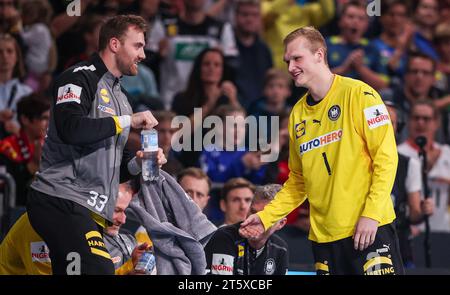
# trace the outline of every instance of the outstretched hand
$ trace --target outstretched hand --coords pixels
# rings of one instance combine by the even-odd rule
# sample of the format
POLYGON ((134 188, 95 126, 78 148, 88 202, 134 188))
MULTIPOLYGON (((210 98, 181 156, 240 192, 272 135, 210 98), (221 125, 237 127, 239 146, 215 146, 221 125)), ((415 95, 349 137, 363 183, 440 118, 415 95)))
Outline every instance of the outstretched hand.
POLYGON ((263 224, 260 218, 257 214, 252 214, 242 223, 239 230, 239 234, 243 237, 249 239, 256 238, 265 232, 265 229, 263 224))

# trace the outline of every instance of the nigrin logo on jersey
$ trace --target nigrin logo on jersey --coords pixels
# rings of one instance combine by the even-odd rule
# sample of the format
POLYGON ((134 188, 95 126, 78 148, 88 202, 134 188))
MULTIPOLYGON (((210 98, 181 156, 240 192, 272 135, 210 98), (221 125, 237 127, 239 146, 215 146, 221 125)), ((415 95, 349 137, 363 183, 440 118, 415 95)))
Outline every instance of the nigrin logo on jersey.
POLYGON ((302 155, 310 151, 315 149, 341 140, 342 136, 342 129, 338 129, 340 130, 333 131, 324 135, 322 135, 307 142, 300 145, 300 154, 302 155))
POLYGON ((364 109, 364 112, 365 116, 369 129, 373 129, 390 123, 390 118, 387 111, 386 106, 383 104, 379 104, 381 105, 377 105, 364 109))

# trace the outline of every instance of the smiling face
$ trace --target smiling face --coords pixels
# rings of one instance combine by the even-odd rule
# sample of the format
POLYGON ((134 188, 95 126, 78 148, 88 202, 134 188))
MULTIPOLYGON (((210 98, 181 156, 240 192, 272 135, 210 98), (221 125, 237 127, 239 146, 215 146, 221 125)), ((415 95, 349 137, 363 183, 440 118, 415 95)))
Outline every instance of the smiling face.
POLYGON ((125 183, 119 184, 119 191, 113 215, 113 224, 110 226, 105 228, 105 230, 109 235, 114 236, 118 234, 121 226, 126 223, 126 215, 125 211, 129 205, 132 198, 132 191, 130 186, 125 183))
POLYGON ((299 37, 286 44, 284 59, 288 66, 288 71, 294 81, 296 86, 310 88, 314 79, 319 71, 323 69, 319 64, 325 65, 324 54, 323 48, 319 48, 316 52, 312 52, 310 42, 303 37, 299 37))
POLYGON ((134 76, 138 74, 138 63, 145 58, 144 48, 145 44, 144 33, 134 27, 129 27, 127 31, 123 36, 115 56, 118 69, 122 75, 134 76))

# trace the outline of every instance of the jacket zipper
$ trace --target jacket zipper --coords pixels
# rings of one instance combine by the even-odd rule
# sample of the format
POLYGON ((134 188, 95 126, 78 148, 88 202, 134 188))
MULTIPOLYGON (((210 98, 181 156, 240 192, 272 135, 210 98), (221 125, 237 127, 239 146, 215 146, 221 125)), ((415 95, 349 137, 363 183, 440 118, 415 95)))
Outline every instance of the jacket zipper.
MULTIPOLYGON (((115 174, 116 155, 117 153, 117 146, 120 136, 120 134, 118 134, 116 140, 115 138, 114 153, 114 159, 113 164, 114 162, 112 177, 111 176, 110 186, 110 190, 109 194, 111 194, 112 190, 112 186, 115 174)), ((115 94, 114 97, 116 98, 115 100, 118 106, 119 110, 119 116, 123 114, 122 113, 120 105, 119 99, 115 97, 115 94)), ((114 93, 114 84, 116 83, 113 83, 113 95, 114 93)))

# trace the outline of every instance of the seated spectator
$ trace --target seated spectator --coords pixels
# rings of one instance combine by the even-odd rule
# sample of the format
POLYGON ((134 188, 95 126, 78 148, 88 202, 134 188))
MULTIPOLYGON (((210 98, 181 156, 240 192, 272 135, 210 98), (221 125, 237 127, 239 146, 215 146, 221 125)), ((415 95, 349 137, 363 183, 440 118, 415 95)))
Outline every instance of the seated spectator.
POLYGON ((179 17, 165 20, 165 34, 163 39, 158 41, 159 46, 158 51, 161 56, 162 60, 160 64, 160 86, 161 98, 167 110, 173 103, 174 95, 178 92, 188 87, 189 74, 194 66, 196 58, 201 51, 207 48, 220 48, 227 59, 233 60, 238 55, 233 30, 230 24, 216 20, 206 15, 205 4, 206 0, 183 0, 185 10, 179 17))
MULTIPOLYGON (((152 245, 147 243, 138 243, 136 237, 129 233, 123 232, 119 232, 122 226, 126 221, 126 216, 125 212, 132 198, 134 192, 132 181, 118 185, 120 186, 113 217, 113 224, 105 228, 104 233, 104 241, 110 255, 116 271, 115 272, 116 275, 122 275, 135 274, 134 268, 137 264, 142 253, 152 245)), ((156 274, 156 268, 155 268, 152 274, 156 274)))
POLYGON ((259 35, 262 29, 261 5, 259 0, 237 0, 235 3, 235 20, 236 18, 235 31, 236 43, 239 51, 239 55, 236 60, 235 69, 235 82, 238 89, 240 102, 247 110, 251 103, 262 96, 264 75, 273 65, 271 52, 266 43, 261 39, 259 35))
MULTIPOLYGON (((436 106, 440 106, 439 104, 446 101, 447 97, 443 97, 443 93, 433 86, 435 78, 436 63, 432 58, 422 53, 411 52, 408 57, 406 71, 403 85, 384 90, 380 93, 384 100, 388 100, 393 101, 398 108, 398 120, 399 122, 397 138, 398 142, 403 142, 408 136, 408 129, 401 126, 408 121, 408 118, 411 112, 411 106, 415 101, 423 99, 432 99, 436 106)), ((444 142, 448 136, 448 130, 444 126, 439 131, 438 140, 444 142)))
POLYGON ((173 176, 177 174, 184 168, 181 162, 176 158, 173 150, 172 149, 171 143, 173 135, 176 129, 171 127, 172 120, 175 116, 174 112, 168 111, 156 111, 152 113, 159 124, 154 127, 158 132, 158 145, 162 149, 167 160, 166 164, 162 165, 162 169, 173 176))
POLYGON ((21 51, 17 42, 10 34, 0 34, 0 139, 12 134, 17 134, 20 128, 16 115, 16 106, 18 101, 23 97, 32 93, 32 89, 21 81, 25 75, 25 71, 21 51))
MULTIPOLYGON (((52 274, 51 261, 51 255, 46 244, 39 235, 35 232, 30 223, 27 213, 24 213, 17 221, 10 230, 0 245, 0 274, 21 275, 48 275, 52 274)), ((132 195, 127 184, 121 184, 119 188, 119 193, 115 210, 113 217, 113 224, 109 227, 105 228, 105 234, 104 239, 99 238, 98 243, 105 243, 109 253, 103 253, 108 256, 111 256, 116 270, 116 274, 134 274, 134 269, 143 251, 150 245, 142 244, 136 247, 136 241, 128 235, 123 235, 118 233, 119 228, 125 221, 126 217, 124 211, 131 200, 132 195), (107 237, 108 233, 114 237, 107 237)))
POLYGON ((388 87, 388 78, 386 74, 382 72, 382 68, 380 62, 379 54, 374 47, 369 46, 369 41, 362 37, 367 30, 369 21, 366 11, 366 6, 357 1, 349 1, 343 8, 342 15, 340 16, 339 23, 340 34, 337 36, 328 37, 327 40, 328 53, 327 53, 329 65, 333 73, 361 80, 365 82, 377 90, 388 87))
MULTIPOLYGON (((288 112, 289 108, 286 103, 291 94, 291 78, 286 72, 275 68, 271 68, 265 74, 264 81, 263 94, 264 96, 255 101, 248 109, 248 114, 255 116, 259 123, 258 117, 263 116, 267 117, 267 127, 264 134, 258 134, 259 138, 271 139, 272 116, 281 116, 284 113, 288 112)), ((260 130, 258 126, 258 131, 260 130)))
POLYGON ((18 135, 12 135, 0 141, 0 164, 6 166, 7 170, 13 177, 16 183, 16 206, 25 206, 29 187, 33 178, 39 167, 41 156, 41 150, 48 127, 50 115, 50 105, 47 97, 37 94, 32 94, 22 98, 17 105, 17 112, 20 124, 20 130, 18 135))
POLYGON ((211 181, 207 175, 200 169, 195 167, 191 167, 183 170, 177 175, 177 181, 180 185, 185 191, 199 207, 203 211, 207 207, 210 197, 209 193, 211 188, 211 181))
POLYGON ((407 52, 413 35, 415 31, 408 14, 408 5, 405 1, 398 0, 392 1, 383 1, 381 4, 381 14, 380 18, 382 27, 382 31, 380 36, 372 41, 370 45, 376 49, 379 52, 380 62, 382 68, 381 72, 386 73, 389 77, 389 83, 400 84, 404 74, 405 74, 407 58, 407 52))
POLYGON ((223 125, 222 134, 215 137, 216 142, 204 147, 199 160, 201 168, 204 170, 213 182, 223 183, 232 178, 239 177, 243 177, 256 184, 263 184, 267 166, 261 160, 261 152, 257 151, 248 151, 245 147, 245 112, 242 108, 225 105, 217 108, 217 113, 223 125), (236 123, 230 124, 230 119, 236 123))
MULTIPOLYGON (((433 214, 434 210, 434 204, 433 199, 429 198, 424 200, 421 199, 422 187, 422 179, 420 166, 420 162, 416 159, 399 154, 399 159, 396 177, 392 191, 391 196, 393 200, 396 217, 395 223, 399 240, 400 250, 405 268, 410 268, 414 267, 412 236, 411 231, 411 225, 422 223, 424 218, 433 214)), ((397 132, 397 116, 395 104, 389 101, 385 101, 392 123, 395 132, 397 132)))
POLYGON ((195 108, 202 108, 202 116, 205 117, 212 113, 218 105, 229 104, 236 106, 240 106, 237 97, 237 90, 233 83, 229 81, 225 81, 224 61, 224 57, 222 53, 219 49, 205 49, 196 58, 189 78, 187 87, 184 91, 177 94, 173 100, 172 109, 176 114, 188 116, 192 117, 195 108))
POLYGON ((50 30, 48 26, 52 14, 52 10, 48 0, 30 0, 22 2, 22 20, 24 28, 21 34, 24 44, 27 49, 24 58, 25 63, 28 73, 26 80, 26 84, 30 86, 35 91, 46 90, 49 85, 50 73, 50 57, 53 42, 50 30))
POLYGON ((435 28, 439 21, 439 0, 417 0, 419 1, 414 1, 415 7, 413 7, 414 15, 414 24, 416 28, 416 31, 413 37, 412 44, 412 50, 419 51, 436 61, 440 59, 433 43, 434 34, 435 28))
POLYGON ((433 199, 435 206, 434 214, 429 217, 430 230, 434 232, 450 232, 449 204, 450 204, 449 190, 450 186, 450 146, 444 144, 440 144, 435 141, 435 137, 440 125, 440 114, 431 100, 417 100, 412 106, 410 112, 410 116, 408 121, 409 133, 408 139, 397 147, 400 154, 419 160, 419 149, 414 140, 419 136, 423 136, 428 140, 425 149, 427 156, 427 165, 426 169, 430 195, 428 196, 433 199))
MULTIPOLYGON (((240 105, 238 101, 237 90, 233 83, 229 81, 225 81, 224 64, 224 57, 222 53, 219 49, 204 49, 196 58, 189 79, 187 88, 182 92, 177 94, 174 99, 172 106, 172 110, 178 115, 188 116, 191 122, 192 132, 200 128, 204 118, 212 113, 219 106, 225 104, 230 104, 237 107, 240 105), (201 116, 198 120, 194 120, 194 108, 201 108, 201 116)), ((182 151, 178 157, 185 167, 198 166, 198 158, 201 153, 194 151, 182 151)))
POLYGON ((227 225, 234 224, 238 222, 244 221, 248 215, 250 208, 251 203, 254 197, 255 190, 255 186, 250 182, 245 179, 241 178, 233 178, 226 182, 222 188, 220 204, 220 208, 224 214, 224 220, 223 225, 227 225))
MULTIPOLYGON (((283 275, 287 274, 288 268, 288 248, 286 242, 279 237, 274 233, 282 228, 286 222, 286 218, 283 218, 256 239, 248 239, 242 238, 239 234, 240 222, 219 228, 205 247, 205 253, 207 261, 207 272, 214 275, 283 275)), ((261 211, 275 196, 277 192, 281 189, 281 185, 275 185, 259 186, 255 192, 255 196, 252 202, 250 213, 252 214, 261 211)))

